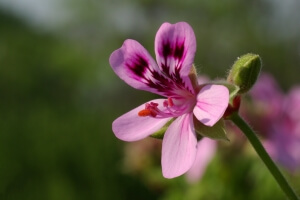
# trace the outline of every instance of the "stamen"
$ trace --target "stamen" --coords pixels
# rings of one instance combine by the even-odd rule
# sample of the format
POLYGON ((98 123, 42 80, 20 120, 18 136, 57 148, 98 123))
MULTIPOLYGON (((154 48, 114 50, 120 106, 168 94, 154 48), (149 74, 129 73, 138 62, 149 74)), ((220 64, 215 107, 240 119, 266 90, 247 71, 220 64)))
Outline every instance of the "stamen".
POLYGON ((168 105, 172 107, 174 105, 173 101, 171 97, 168 97, 168 105))
POLYGON ((174 104, 173 100, 170 96, 167 100, 163 101, 163 107, 166 109, 160 110, 158 107, 159 104, 158 103, 150 102, 145 104, 145 109, 142 110, 138 112, 138 116, 142 117, 151 116, 157 118, 176 117, 181 115, 187 111, 187 105, 182 105, 178 106, 174 104))
POLYGON ((150 109, 144 109, 140 111, 139 110, 138 114, 140 117, 144 117, 149 116, 156 117, 157 114, 152 110, 150 109))
POLYGON ((168 107, 169 106, 168 101, 165 100, 163 103, 164 108, 165 107, 168 107))
POLYGON ((151 114, 151 110, 145 109, 140 111, 139 110, 138 115, 141 117, 149 116, 151 114))
POLYGON ((166 107, 170 107, 174 106, 174 105, 173 101, 171 97, 167 97, 169 98, 163 102, 163 106, 166 107))

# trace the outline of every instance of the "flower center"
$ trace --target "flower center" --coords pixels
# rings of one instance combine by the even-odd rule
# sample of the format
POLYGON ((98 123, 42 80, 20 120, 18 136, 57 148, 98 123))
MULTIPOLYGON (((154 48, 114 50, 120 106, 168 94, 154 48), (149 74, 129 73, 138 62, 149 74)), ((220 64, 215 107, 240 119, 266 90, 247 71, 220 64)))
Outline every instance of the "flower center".
POLYGON ((152 117, 158 118, 177 117, 183 114, 184 113, 188 112, 190 105, 185 103, 185 104, 176 105, 171 97, 168 98, 168 99, 163 102, 163 106, 161 109, 157 107, 160 105, 157 103, 152 102, 148 103, 145 104, 145 109, 142 110, 138 112, 138 115, 141 117, 151 116, 152 117))

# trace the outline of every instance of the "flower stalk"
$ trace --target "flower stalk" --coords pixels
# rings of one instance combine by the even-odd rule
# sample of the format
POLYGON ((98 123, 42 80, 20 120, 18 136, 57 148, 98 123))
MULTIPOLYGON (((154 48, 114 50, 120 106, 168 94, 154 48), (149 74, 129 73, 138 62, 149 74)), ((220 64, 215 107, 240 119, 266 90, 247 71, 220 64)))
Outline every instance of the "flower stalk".
POLYGON ((279 185, 284 192, 290 200, 299 200, 298 196, 280 171, 264 148, 260 141, 250 126, 239 116, 238 112, 233 112, 229 117, 229 118, 235 125, 239 127, 240 130, 244 133, 259 156, 265 164, 279 185))

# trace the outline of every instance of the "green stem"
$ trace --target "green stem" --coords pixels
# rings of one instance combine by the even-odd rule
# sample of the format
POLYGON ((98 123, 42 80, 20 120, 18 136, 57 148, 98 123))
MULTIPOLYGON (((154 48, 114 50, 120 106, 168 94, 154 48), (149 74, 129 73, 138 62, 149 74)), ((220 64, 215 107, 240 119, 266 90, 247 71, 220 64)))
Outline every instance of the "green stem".
POLYGON ((272 160, 262 145, 260 141, 254 132, 248 124, 241 118, 237 112, 234 112, 230 117, 230 118, 234 123, 234 124, 238 126, 240 130, 244 133, 249 140, 255 150, 267 167, 281 188, 289 198, 291 200, 299 200, 299 198, 293 189, 289 184, 278 168, 272 160))

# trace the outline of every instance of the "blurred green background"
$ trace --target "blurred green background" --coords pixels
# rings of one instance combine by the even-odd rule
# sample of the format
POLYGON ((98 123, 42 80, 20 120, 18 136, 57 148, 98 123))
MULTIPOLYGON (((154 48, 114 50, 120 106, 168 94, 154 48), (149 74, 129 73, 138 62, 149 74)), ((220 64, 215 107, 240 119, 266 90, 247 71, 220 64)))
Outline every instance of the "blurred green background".
MULTIPOLYGON (((218 154, 201 181, 195 185, 188 185, 182 177, 172 180, 166 180, 161 177, 160 167, 155 175, 158 180, 156 184, 162 184, 163 188, 157 189, 138 176, 123 172, 123 147, 127 143, 117 140, 111 130, 111 123, 116 117, 154 97, 155 95, 132 89, 118 78, 111 69, 108 60, 112 51, 120 47, 125 39, 130 38, 137 40, 154 56, 154 37, 161 24, 166 21, 173 23, 186 20, 193 28, 197 39, 197 49, 195 64, 200 72, 212 78, 224 78, 236 57, 249 52, 260 54, 263 61, 263 69, 273 74, 283 89, 287 90, 299 82, 300 64, 300 0, 256 0, 252 1, 228 0, 223 1, 211 0, 168 0, 164 1, 152 0, 84 0, 0 0, 0 199, 65 199, 248 199, 285 199, 280 190, 258 158, 234 151, 229 143, 225 145, 229 150, 218 154)), ((286 174, 296 186, 296 190, 300 192, 300 185, 292 175, 286 174)))

